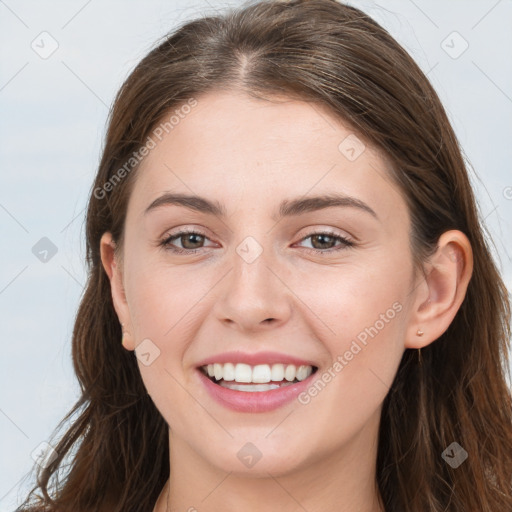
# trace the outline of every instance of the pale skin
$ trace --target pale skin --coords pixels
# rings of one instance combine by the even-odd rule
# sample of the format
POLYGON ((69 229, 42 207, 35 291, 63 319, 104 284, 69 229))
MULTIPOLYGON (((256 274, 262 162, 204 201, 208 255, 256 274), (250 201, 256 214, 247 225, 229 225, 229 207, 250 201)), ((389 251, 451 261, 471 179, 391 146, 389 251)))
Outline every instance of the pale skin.
POLYGON ((170 428, 170 476, 153 510, 165 512, 169 490, 171 511, 237 511, 380 512, 376 479, 377 437, 382 404, 406 348, 418 349, 434 342, 450 325, 465 296, 473 266, 471 246, 463 232, 451 230, 440 236, 437 252, 415 276, 409 242, 410 221, 406 203, 388 175, 386 158, 369 146, 352 162, 337 146, 353 131, 320 106, 294 100, 270 103, 238 93, 214 92, 198 98, 198 105, 148 154, 141 167, 128 205, 122 261, 115 257, 110 232, 101 239, 102 262, 111 282, 113 304, 126 333, 124 347, 132 351, 143 339, 150 339, 161 353, 149 366, 138 363, 145 386, 170 428), (307 405, 295 401, 263 414, 235 412, 213 401, 196 375, 199 360, 227 351, 276 351, 315 361, 320 375, 350 348, 352 341, 397 302, 403 307, 307 405), (351 196, 367 204, 378 217, 353 206, 331 207, 282 218, 278 223, 273 217, 282 201, 334 192, 351 196), (144 214, 145 208, 166 191, 194 195, 220 202, 226 211, 225 218, 175 205, 163 205, 144 214), (254 238, 264 251, 250 264, 235 250, 247 236, 254 238), (188 236, 174 238, 169 246, 185 250, 200 249, 196 254, 177 254, 158 246, 158 242, 185 229, 201 233, 190 242, 188 236), (236 453, 249 441, 263 454, 251 469, 242 464, 236 453), (329 229, 335 238, 315 239, 314 234, 329 229), (336 236, 345 237, 356 245, 346 247, 336 236))

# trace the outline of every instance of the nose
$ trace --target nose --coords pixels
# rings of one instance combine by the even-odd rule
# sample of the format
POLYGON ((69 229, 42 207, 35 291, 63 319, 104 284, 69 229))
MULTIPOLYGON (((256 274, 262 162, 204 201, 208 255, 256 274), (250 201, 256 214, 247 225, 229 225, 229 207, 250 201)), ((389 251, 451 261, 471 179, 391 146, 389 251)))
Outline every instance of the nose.
POLYGON ((253 260, 245 258, 235 251, 232 261, 233 267, 226 277, 219 283, 218 298, 215 303, 214 312, 217 319, 231 328, 246 332, 275 328, 287 322, 291 315, 293 294, 283 281, 275 258, 270 255, 270 250, 265 250, 253 260))

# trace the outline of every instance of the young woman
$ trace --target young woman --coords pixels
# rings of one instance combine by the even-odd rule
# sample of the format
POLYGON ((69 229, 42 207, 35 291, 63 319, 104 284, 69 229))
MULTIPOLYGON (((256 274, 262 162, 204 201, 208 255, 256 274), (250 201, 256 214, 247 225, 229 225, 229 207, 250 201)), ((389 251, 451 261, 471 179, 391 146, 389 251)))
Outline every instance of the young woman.
POLYGON ((38 483, 20 510, 69 511, 253 511, 430 512, 512 511, 512 406, 506 379, 510 332, 510 308, 507 292, 488 248, 459 145, 438 96, 414 61, 384 29, 358 9, 330 0, 257 2, 221 16, 199 19, 183 25, 146 56, 123 84, 112 110, 102 158, 89 200, 86 235, 89 276, 73 333, 73 363, 84 394, 65 420, 77 415, 55 447, 56 457, 39 468, 38 483), (51 482, 66 465, 67 473, 57 482, 51 482))

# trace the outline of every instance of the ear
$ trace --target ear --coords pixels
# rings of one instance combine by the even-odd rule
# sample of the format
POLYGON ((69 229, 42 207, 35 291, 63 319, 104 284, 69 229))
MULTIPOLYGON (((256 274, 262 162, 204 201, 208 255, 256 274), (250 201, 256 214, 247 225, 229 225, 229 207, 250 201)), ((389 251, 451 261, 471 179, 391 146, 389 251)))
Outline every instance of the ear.
POLYGON ((122 270, 118 264, 118 260, 115 254, 116 243, 112 240, 111 232, 105 232, 102 236, 100 243, 100 249, 102 264, 110 280, 112 297, 114 307, 120 322, 123 326, 123 331, 125 334, 122 341, 124 347, 128 350, 135 350, 133 334, 133 330, 124 288, 122 270))
POLYGON ((464 299, 473 269, 473 254, 470 242, 464 233, 458 230, 449 230, 440 236, 436 250, 425 267, 425 274, 416 282, 414 290, 415 297, 409 325, 407 329, 405 347, 419 349, 438 339, 447 330, 464 299), (418 330, 424 332, 423 336, 418 335, 418 330))

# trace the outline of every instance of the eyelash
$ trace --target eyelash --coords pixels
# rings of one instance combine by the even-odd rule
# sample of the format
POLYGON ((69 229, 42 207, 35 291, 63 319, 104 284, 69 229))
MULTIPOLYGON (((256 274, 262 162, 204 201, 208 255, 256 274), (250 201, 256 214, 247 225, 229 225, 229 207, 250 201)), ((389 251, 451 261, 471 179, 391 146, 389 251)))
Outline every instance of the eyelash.
MULTIPOLYGON (((336 249, 334 248, 323 250, 320 249, 304 248, 307 252, 316 255, 327 255, 349 248, 354 247, 356 244, 352 241, 329 230, 323 230, 325 231, 313 232, 301 239, 300 242, 301 242, 316 235, 324 235, 329 236, 337 240, 342 242, 342 245, 336 249)), ((209 239, 205 234, 195 230, 184 230, 162 239, 158 245, 176 254, 186 254, 190 255, 201 251, 205 247, 194 249, 183 249, 171 246, 171 241, 177 239, 186 234, 194 234, 209 239)))

